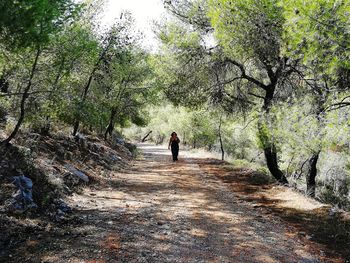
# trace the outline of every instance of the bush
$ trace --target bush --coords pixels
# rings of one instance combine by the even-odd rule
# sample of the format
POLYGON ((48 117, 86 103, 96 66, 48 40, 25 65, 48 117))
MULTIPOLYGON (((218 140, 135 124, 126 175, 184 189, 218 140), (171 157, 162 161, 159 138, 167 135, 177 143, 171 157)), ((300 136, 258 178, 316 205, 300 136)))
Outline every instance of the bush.
POLYGON ((234 168, 247 168, 251 166, 251 162, 250 164, 247 160, 243 159, 237 159, 232 161, 232 166, 233 164, 234 168))
POLYGON ((271 175, 263 169, 261 169, 263 172, 258 171, 253 173, 249 178, 249 183, 253 184, 254 185, 264 185, 269 184, 274 181, 271 175))
POLYGON ((318 185, 318 192, 317 197, 321 202, 328 203, 343 209, 348 210, 350 209, 349 187, 349 178, 345 178, 341 179, 337 178, 339 179, 332 179, 328 180, 321 185, 318 185))

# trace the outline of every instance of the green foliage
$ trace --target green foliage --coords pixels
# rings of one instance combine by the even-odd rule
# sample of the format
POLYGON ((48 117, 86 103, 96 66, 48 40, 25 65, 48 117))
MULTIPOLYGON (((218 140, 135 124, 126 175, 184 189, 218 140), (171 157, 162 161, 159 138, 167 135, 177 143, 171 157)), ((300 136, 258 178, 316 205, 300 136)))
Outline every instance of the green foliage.
POLYGON ((101 101, 100 110, 102 112, 107 110, 109 116, 105 122, 105 126, 110 121, 111 127, 116 123, 122 127, 127 126, 129 122, 142 126, 146 125, 147 119, 147 115, 143 109, 143 105, 147 103, 153 103, 156 98, 155 94, 157 88, 154 84, 153 77, 154 74, 148 54, 140 47, 140 37, 134 32, 132 32, 133 24, 131 16, 126 16, 123 20, 115 24, 109 33, 111 38, 109 45, 109 49, 105 51, 104 56, 95 74, 95 81, 93 85, 94 95, 101 101))
POLYGON ((8 0, 0 2, 0 39, 9 47, 24 47, 46 43, 48 42, 51 34, 55 32, 58 28, 63 26, 67 19, 72 18, 78 6, 72 0, 58 0, 54 1, 42 0, 8 0))
POLYGON ((271 144, 271 134, 270 130, 267 125, 266 123, 261 123, 259 126, 257 135, 258 139, 258 144, 260 149, 265 149, 265 148, 270 146, 271 144))
POLYGON ((143 50, 141 33, 135 30, 133 17, 127 13, 105 32, 97 31, 91 18, 99 10, 89 5, 78 5, 75 1, 19 0, 0 2, 0 122, 8 134, 18 116, 23 91, 30 84, 29 94, 25 99, 25 125, 39 132, 54 126, 60 129, 79 121, 85 127, 97 133, 112 133, 116 125, 129 136, 139 139, 152 130, 151 139, 157 143, 166 143, 172 131, 177 131, 183 145, 220 151, 219 126, 224 149, 228 156, 247 166, 253 161, 263 165, 262 150, 271 147, 278 152, 277 162, 293 184, 304 190, 304 179, 309 172, 308 161, 312 155, 320 152, 317 177, 320 197, 329 201, 335 198, 336 202, 345 206, 348 201, 348 169, 350 124, 348 115, 350 70, 349 23, 350 3, 343 0, 320 0, 314 1, 288 0, 178 0, 165 3, 173 17, 158 26, 158 36, 162 43, 161 50, 155 55, 143 50), (35 54, 39 54, 37 64, 33 65, 35 54))
POLYGON ((162 86, 167 98, 171 100, 175 105, 185 105, 194 108, 205 105, 208 100, 208 93, 204 91, 209 87, 210 68, 203 52, 203 41, 199 33, 185 27, 177 23, 170 23, 160 27, 159 38, 164 44, 164 55, 156 57, 154 61, 155 71, 157 75, 162 81, 162 86))
POLYGON ((176 107, 169 105, 162 105, 164 106, 154 107, 149 110, 150 122, 146 127, 140 130, 136 130, 132 128, 125 132, 128 136, 140 139, 150 130, 152 130, 151 139, 157 143, 166 143, 172 132, 176 131, 181 140, 181 144, 197 147, 213 147, 218 140, 217 129, 217 123, 210 112, 201 110, 195 111, 191 111, 183 107, 176 107))
MULTIPOLYGON (((232 117, 225 118, 222 127, 224 147, 228 153, 236 158, 260 161, 258 149, 273 148, 278 154, 275 161, 287 175, 293 184, 304 190, 305 179, 310 173, 309 160, 314 155, 320 153, 317 165, 318 174, 316 179, 325 183, 331 176, 329 171, 335 169, 342 175, 345 169, 340 162, 329 163, 325 156, 334 152, 341 153, 344 158, 348 158, 349 119, 346 107, 350 105, 348 92, 350 75, 349 62, 349 18, 350 6, 348 1, 257 0, 237 1, 221 0, 195 1, 180 0, 169 4, 168 8, 175 18, 162 27, 159 34, 163 44, 162 55, 158 56, 157 73, 164 82, 164 89, 168 98, 174 103, 195 108, 196 112, 201 108, 216 108, 224 111, 228 114, 244 112, 244 117, 256 118, 248 129, 243 125, 244 121, 239 117, 237 121, 232 121, 232 117), (214 38, 209 46, 208 35, 214 38), (203 8, 199 8, 198 2, 202 4, 203 8)), ((208 123, 197 116, 200 125, 198 138, 205 137, 204 141, 210 142, 208 123)), ((332 188, 333 196, 340 195, 344 200, 349 198, 340 194, 340 187, 332 188)), ((189 113, 187 118, 194 128, 198 124, 192 121, 189 113)), ((196 133, 191 133, 193 139, 196 133)))
POLYGON ((0 98, 4 107, 4 112, 11 112, 11 116, 16 118, 18 113, 23 91, 30 82, 30 89, 24 101, 24 108, 25 114, 24 123, 34 131, 48 133, 53 126, 72 125, 78 120, 91 131, 102 133, 108 125, 111 134, 115 125, 122 127, 128 126, 131 122, 144 126, 148 120, 145 104, 155 102, 158 98, 158 86, 154 78, 154 71, 149 54, 141 47, 141 33, 134 30, 134 21, 130 13, 126 13, 108 30, 104 32, 97 32, 93 21, 88 20, 97 12, 94 4, 77 5, 67 0, 53 2, 41 1, 9 1, 1 4, 1 11, 10 14, 12 7, 18 6, 18 12, 13 15, 14 24, 9 24, 6 15, 0 18, 1 31, 0 38, 2 56, 0 56, 0 72, 2 72, 2 80, 6 80, 9 85, 0 98), (38 45, 40 50, 36 66, 33 68, 33 59, 37 53, 38 45), (37 26, 43 23, 39 33, 37 26), (79 11, 79 16, 73 15, 79 11), (20 21, 23 15, 22 25, 20 21))
POLYGON ((349 31, 350 23, 348 18, 350 9, 350 4, 348 1, 336 0, 328 0, 308 1, 295 0, 291 1, 283 1, 284 12, 287 19, 285 26, 285 37, 288 41, 287 51, 292 55, 302 59, 305 63, 317 68, 320 73, 330 75, 336 73, 338 68, 349 68, 350 48, 350 33, 349 31))
POLYGON ((257 55, 261 61, 272 63, 278 59, 280 51, 282 28, 284 22, 283 11, 279 4, 279 0, 251 0, 247 1, 243 0, 234 1, 224 0, 209 0, 209 15, 213 26, 215 30, 215 35, 217 39, 223 47, 228 55, 234 57, 250 58, 257 55))

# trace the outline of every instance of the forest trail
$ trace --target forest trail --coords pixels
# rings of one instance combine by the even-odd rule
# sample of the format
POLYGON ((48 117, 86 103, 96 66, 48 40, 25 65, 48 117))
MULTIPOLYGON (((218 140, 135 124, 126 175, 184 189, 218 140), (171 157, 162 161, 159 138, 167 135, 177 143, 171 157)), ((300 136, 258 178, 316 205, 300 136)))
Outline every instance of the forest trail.
POLYGON ((79 224, 61 228, 61 233, 53 232, 39 238, 34 236, 22 252, 24 262, 172 262, 251 262, 346 262, 341 259, 326 257, 322 246, 297 235, 293 226, 288 225, 279 218, 268 213, 263 213, 251 203, 240 199, 223 181, 209 173, 198 165, 210 159, 191 158, 185 151, 180 152, 180 161, 176 163, 171 162, 170 152, 162 147, 144 144, 139 147, 144 152, 143 157, 135 162, 129 171, 115 174, 103 185, 87 189, 82 193, 73 195, 70 199, 70 203, 76 210, 80 219, 79 224))

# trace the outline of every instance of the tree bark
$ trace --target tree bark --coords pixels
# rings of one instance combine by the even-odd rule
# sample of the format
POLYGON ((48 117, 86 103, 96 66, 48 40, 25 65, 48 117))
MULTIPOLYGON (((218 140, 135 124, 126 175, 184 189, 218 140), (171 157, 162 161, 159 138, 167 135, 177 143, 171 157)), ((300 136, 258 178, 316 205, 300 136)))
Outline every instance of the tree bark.
POLYGON ((309 195, 311 197, 315 197, 316 189, 316 179, 315 181, 317 174, 317 164, 319 157, 320 151, 316 153, 309 159, 309 170, 306 178, 307 190, 307 195, 309 195))
MULTIPOLYGON (((316 106, 317 104, 316 116, 318 127, 319 132, 326 128, 325 127, 324 119, 326 103, 328 99, 330 92, 326 80, 323 85, 314 84, 314 91, 316 91, 316 106)), ((313 154, 309 160, 309 168, 308 172, 306 176, 307 191, 307 195, 314 198, 316 193, 316 187, 317 167, 317 163, 319 159, 319 156, 322 150, 322 144, 320 144, 317 151, 313 154)))
MULTIPOLYGON (((267 166, 270 172, 275 179, 280 183, 284 184, 288 184, 288 181, 284 174, 280 169, 278 163, 278 158, 275 144, 274 143, 271 138, 263 136, 268 136, 270 135, 264 133, 261 123, 259 125, 259 132, 265 139, 267 140, 263 142, 262 141, 263 145, 264 154, 267 166)), ((275 84, 273 83, 272 85, 268 86, 267 87, 264 99, 263 112, 265 116, 265 121, 266 121, 270 118, 270 114, 269 113, 273 98, 275 89, 275 84)))
MULTIPOLYGON (((83 104, 86 100, 88 92, 89 89, 94 75, 98 65, 100 61, 99 59, 99 61, 95 66, 89 77, 87 84, 85 86, 82 96, 81 103, 83 104)), ((80 118, 78 115, 74 123, 72 135, 75 136, 77 133, 79 129, 80 122, 80 118)))
POLYGON ((222 121, 222 114, 220 117, 219 123, 219 127, 218 132, 220 145, 221 153, 221 158, 223 162, 224 160, 225 153, 223 144, 221 131, 222 121))
POLYGON ((104 135, 104 139, 107 140, 108 133, 111 136, 113 132, 114 128, 114 119, 117 112, 115 108, 114 107, 111 111, 111 113, 109 123, 107 127, 104 135))
POLYGON ((264 147, 264 154, 268 168, 273 177, 279 182, 283 184, 288 184, 288 181, 284 174, 279 168, 278 162, 277 153, 275 149, 275 145, 273 144, 272 144, 269 146, 264 147))
MULTIPOLYGON (((316 187, 317 167, 317 163, 319 159, 319 156, 322 150, 322 146, 320 145, 319 144, 318 151, 314 153, 313 154, 309 160, 309 169, 307 175, 306 174, 307 195, 314 198, 316 193, 316 187)), ((316 116, 318 126, 318 130, 321 131, 323 130, 325 125, 323 120, 326 102, 329 95, 329 90, 326 83, 325 84, 325 89, 317 85, 315 85, 317 107, 316 116)))
POLYGON ((7 145, 11 142, 11 141, 17 134, 23 122, 25 115, 25 105, 26 101, 29 96, 29 92, 32 86, 32 82, 34 77, 37 66, 38 61, 41 51, 40 47, 38 45, 34 61, 32 65, 32 67, 29 79, 27 85, 24 90, 21 101, 20 106, 20 115, 14 129, 7 139, 6 139, 0 143, 0 146, 7 145))
POLYGON ((77 133, 79 128, 80 122, 77 118, 75 122, 74 122, 72 135, 75 136, 77 133))
POLYGON ((149 136, 152 132, 153 131, 149 131, 142 139, 141 142, 145 142, 149 136))

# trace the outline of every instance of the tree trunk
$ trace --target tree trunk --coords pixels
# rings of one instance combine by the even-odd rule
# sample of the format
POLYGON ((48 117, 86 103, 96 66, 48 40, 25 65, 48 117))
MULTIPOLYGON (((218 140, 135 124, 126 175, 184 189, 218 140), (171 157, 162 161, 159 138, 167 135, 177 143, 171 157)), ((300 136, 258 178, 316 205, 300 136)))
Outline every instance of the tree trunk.
POLYGON ((271 146, 265 146, 264 149, 264 153, 267 165, 270 172, 275 179, 279 182, 283 184, 288 184, 288 180, 287 179, 283 173, 279 168, 277 155, 274 144, 269 145, 271 146))
POLYGON ((104 139, 107 140, 109 134, 111 137, 114 127, 113 123, 110 121, 105 131, 104 135, 104 139))
POLYGON ((315 197, 316 187, 316 179, 315 181, 317 174, 317 164, 319 157, 320 151, 319 151, 312 156, 309 161, 309 170, 306 178, 307 190, 307 195, 309 195, 311 197, 315 197))
MULTIPOLYGON (((81 105, 83 105, 86 100, 88 92, 89 89, 94 75, 97 68, 98 64, 97 64, 91 73, 88 80, 87 84, 86 84, 83 92, 81 101, 81 105)), ((72 135, 75 136, 77 133, 79 129, 80 121, 80 116, 79 118, 80 113, 78 113, 78 115, 74 123, 72 135)))
MULTIPOLYGON (((313 154, 309 160, 309 169, 307 175, 306 174, 307 195, 314 198, 316 193, 316 187, 317 167, 317 163, 322 149, 322 145, 319 145, 318 151, 313 154)), ((326 102, 329 95, 329 90, 325 84, 326 88, 324 90, 318 86, 315 86, 319 89, 315 89, 318 91, 316 99, 317 99, 317 108, 316 117, 318 126, 318 130, 321 131, 323 130, 325 125, 323 120, 325 107, 326 102)))
POLYGON ((221 153, 221 157, 222 161, 224 161, 224 157, 225 153, 223 145, 221 130, 222 122, 222 114, 220 117, 219 127, 218 132, 220 145, 221 153))
MULTIPOLYGON (((49 101, 52 102, 52 95, 56 90, 60 79, 64 68, 65 62, 65 57, 63 57, 61 61, 59 69, 55 78, 54 82, 52 86, 52 90, 49 95, 48 98, 49 101)), ((46 122, 44 126, 45 127, 42 127, 40 132, 42 136, 43 135, 46 135, 47 137, 50 133, 51 123, 50 117, 48 114, 46 117, 46 122)))
POLYGON ((74 123, 72 135, 75 136, 77 134, 79 127, 80 122, 78 121, 80 120, 76 119, 75 123, 74 123))
MULTIPOLYGON (((86 100, 89 89, 96 71, 98 68, 100 63, 105 56, 109 48, 112 44, 112 38, 110 38, 108 44, 102 51, 93 69, 90 74, 89 78, 84 88, 84 90, 82 94, 81 103, 82 106, 86 100)), ((74 123, 72 135, 75 136, 78 131, 80 123, 80 114, 79 112, 74 123)))
POLYGON ((149 131, 142 139, 141 142, 145 142, 149 136, 152 132, 153 131, 149 131))
MULTIPOLYGON (((274 143, 270 137, 264 130, 260 119, 259 126, 259 131, 260 137, 262 141, 265 159, 268 168, 273 177, 280 183, 284 184, 288 184, 288 181, 283 172, 279 169, 276 147, 274 143)), ((274 95, 275 85, 267 86, 265 97, 264 99, 263 112, 265 118, 264 120, 266 124, 270 118, 270 109, 274 95)))
POLYGON ((26 100, 29 96, 29 92, 31 88, 32 84, 32 82, 36 69, 39 57, 41 52, 40 47, 37 47, 36 55, 33 63, 29 79, 27 84, 22 95, 20 106, 20 115, 15 127, 9 137, 0 143, 0 146, 7 145, 9 144, 12 139, 16 136, 23 122, 25 115, 25 106, 26 100))
POLYGON ((111 111, 111 113, 109 123, 107 127, 104 135, 104 139, 107 140, 108 133, 111 136, 113 132, 114 128, 114 119, 117 112, 115 108, 114 107, 111 111))

